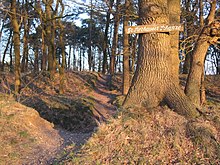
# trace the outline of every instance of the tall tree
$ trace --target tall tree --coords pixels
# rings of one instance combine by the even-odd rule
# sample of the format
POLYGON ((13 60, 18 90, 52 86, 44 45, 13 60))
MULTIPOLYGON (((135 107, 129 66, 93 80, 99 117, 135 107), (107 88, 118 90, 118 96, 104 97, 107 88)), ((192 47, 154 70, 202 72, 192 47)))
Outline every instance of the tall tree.
POLYGON ((113 76, 115 71, 115 61, 117 48, 118 42, 118 34, 120 19, 120 15, 121 15, 120 13, 121 0, 117 0, 116 3, 116 10, 114 14, 114 30, 113 35, 112 46, 111 51, 110 66, 110 72, 111 76, 113 76))
POLYGON ((128 34, 125 34, 125 27, 128 26, 129 17, 130 11, 129 13, 130 5, 130 0, 126 0, 125 3, 125 13, 123 21, 124 36, 123 41, 123 92, 122 90, 123 95, 126 95, 128 92, 130 86, 130 82, 129 67, 129 38, 128 34))
POLYGON ((20 59, 20 28, 19 23, 17 19, 18 18, 16 6, 16 0, 12 0, 11 3, 11 21, 13 29, 13 40, 14 46, 15 62, 15 95, 18 95, 20 93, 21 83, 21 76, 20 59))
POLYGON ((30 23, 30 19, 28 19, 29 15, 28 14, 28 4, 27 0, 25 0, 25 3, 24 0, 22 5, 23 11, 23 24, 24 28, 23 43, 23 51, 22 55, 23 54, 21 62, 21 72, 27 72, 28 68, 28 41, 29 37, 30 23))
POLYGON ((109 39, 108 41, 108 36, 110 21, 112 19, 110 19, 112 7, 114 2, 114 0, 110 0, 108 6, 107 4, 108 8, 108 9, 106 17, 106 23, 104 35, 103 51, 103 57, 102 68, 102 72, 103 74, 106 73, 107 65, 107 57, 108 43, 109 39))
MULTIPOLYGON (((216 43, 218 39, 211 29, 219 29, 220 27, 220 23, 214 21, 216 5, 216 0, 214 0, 210 2, 211 6, 208 17, 207 18, 206 23, 204 26, 203 16, 200 17, 200 23, 202 27, 201 31, 197 40, 195 44, 195 47, 193 51, 192 60, 186 86, 185 91, 186 95, 192 100, 195 105, 199 105, 203 104, 204 98, 204 91, 202 83, 203 83, 204 75, 204 63, 206 55, 206 53, 211 43, 216 43)), ((203 10, 203 7, 202 9, 199 10, 203 10)))
MULTIPOLYGON (((159 33, 148 33, 140 35, 139 46, 139 52, 138 57, 137 68, 130 88, 123 105, 125 107, 129 107, 136 106, 140 107, 153 108, 159 105, 163 101, 164 101, 179 114, 189 118, 194 118, 200 115, 196 108, 182 91, 176 78, 176 73, 172 67, 172 63, 169 62, 172 60, 172 56, 170 53, 171 48, 170 41, 170 37, 169 33, 159 33)), ((139 10, 140 24, 146 25, 157 24, 169 24, 169 16, 167 0, 139 0, 139 10)))

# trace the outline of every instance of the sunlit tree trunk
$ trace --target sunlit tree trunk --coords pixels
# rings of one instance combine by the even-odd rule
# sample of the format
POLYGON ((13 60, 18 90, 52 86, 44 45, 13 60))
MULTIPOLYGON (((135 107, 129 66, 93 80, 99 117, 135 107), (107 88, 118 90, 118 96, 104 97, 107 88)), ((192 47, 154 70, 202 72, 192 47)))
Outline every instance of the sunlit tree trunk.
MULTIPOLYGON (((182 115, 188 118, 194 118, 200 115, 196 108, 182 91, 176 78, 178 73, 173 69, 171 61, 173 57, 170 53, 171 47, 170 42, 171 36, 167 33, 147 33, 140 35, 139 44, 139 50, 137 68, 130 88, 123 105, 126 108, 136 106, 141 107, 145 107, 148 109, 156 107, 163 101, 171 108, 175 110, 178 114, 182 115)), ((168 5, 166 0, 160 0, 162 1, 154 0, 149 1, 143 0, 139 0, 139 16, 142 24, 169 24, 168 5)))
MULTIPOLYGON (((204 100, 204 88, 202 83, 204 78, 203 79, 204 73, 204 63, 206 55, 206 53, 209 47, 211 42, 217 42, 217 38, 215 38, 215 36, 210 37, 212 28, 215 24, 213 23, 215 14, 216 2, 216 0, 211 1, 211 7, 209 15, 207 19, 207 25, 203 27, 203 28, 195 44, 195 47, 193 51, 192 60, 186 86, 185 91, 186 94, 195 105, 199 106, 203 104, 204 100)), ((220 27, 214 27, 218 29, 220 27)), ((199 17, 202 18, 203 20, 203 17, 199 17)))
MULTIPOLYGON (((172 31, 174 32, 170 32, 170 44, 171 48, 170 52, 172 56, 172 61, 171 59, 173 71, 175 73, 177 81, 179 78, 179 66, 180 62, 179 57, 179 31, 172 31)), ((169 19, 169 23, 172 24, 178 24, 180 21, 180 0, 168 0, 169 19)))
POLYGON ((29 27, 30 29, 29 24, 31 23, 29 23, 30 21, 28 19, 28 13, 27 9, 28 11, 27 1, 25 5, 24 3, 24 8, 25 8, 23 20, 24 28, 23 43, 23 51, 22 55, 23 53, 21 64, 21 72, 27 72, 28 66, 28 43, 29 27))
POLYGON ((130 55, 129 48, 129 39, 128 34, 125 34, 125 26, 128 26, 129 16, 129 10, 130 4, 130 0, 126 0, 125 3, 125 14, 123 22, 124 29, 123 32, 124 36, 123 41, 123 87, 122 91, 123 95, 126 95, 128 92, 130 85, 129 64, 129 53, 130 55))
POLYGON ((9 63, 10 67, 10 72, 13 73, 14 72, 13 59, 13 42, 11 42, 9 54, 10 58, 10 65, 9 63))
MULTIPOLYGON (((194 22, 193 20, 194 20, 192 16, 191 15, 190 4, 191 0, 185 0, 185 10, 187 13, 185 25, 185 39, 193 35, 192 27, 194 22)), ((186 52, 183 66, 183 74, 188 74, 189 72, 190 65, 192 53, 191 51, 191 47, 185 49, 186 52)), ((186 45, 187 47, 193 43, 190 40, 186 45)))
MULTIPOLYGON (((65 68, 66 62, 65 64, 66 60, 65 51, 65 46, 63 38, 64 34, 64 26, 61 22, 61 20, 59 17, 58 23, 59 29, 60 27, 59 41, 61 49, 62 60, 61 67, 59 67, 60 80, 59 93, 62 94, 64 93, 64 89, 65 73, 65 68)), ((60 4, 62 8, 60 17, 64 16, 63 15, 64 9, 64 5, 62 1, 60 1, 60 4)))
MULTIPOLYGON (((46 18, 45 13, 43 11, 41 7, 40 1, 39 1, 35 3, 36 7, 36 10, 39 15, 41 24, 41 50, 42 54, 41 55, 41 69, 42 71, 46 71, 47 67, 46 69, 47 65, 47 48, 45 39, 46 35, 46 26, 45 28, 46 18)), ((43 1, 44 4, 47 2, 43 1)))
POLYGON ((110 21, 110 17, 113 4, 114 1, 112 0, 110 0, 108 5, 109 8, 107 12, 106 19, 106 23, 104 37, 103 50, 103 54, 102 69, 102 73, 105 74, 107 69, 107 57, 108 41, 108 36, 110 21))
POLYGON ((20 33, 19 24, 17 19, 16 4, 16 0, 12 0, 11 3, 11 21, 13 29, 13 40, 14 46, 15 62, 15 95, 18 95, 20 93, 21 85, 21 76, 20 59, 20 33))
POLYGON ((54 78, 55 70, 54 66, 57 66, 53 63, 55 63, 54 55, 55 51, 54 42, 54 30, 55 26, 54 24, 54 20, 52 20, 52 14, 51 7, 52 9, 53 0, 45 0, 45 6, 46 22, 46 42, 48 49, 48 70, 50 73, 50 78, 52 79, 54 78))
POLYGON ((132 43, 132 50, 131 59, 130 70, 133 74, 135 71, 135 66, 136 60, 136 56, 137 50, 136 52, 137 48, 137 43, 138 35, 136 35, 133 42, 132 43))
POLYGON ((118 32, 120 20, 120 6, 121 0, 117 0, 116 3, 116 10, 114 14, 114 29, 113 38, 111 51, 110 66, 110 72, 111 76, 113 76, 115 71, 115 63, 116 53, 118 42, 118 32))

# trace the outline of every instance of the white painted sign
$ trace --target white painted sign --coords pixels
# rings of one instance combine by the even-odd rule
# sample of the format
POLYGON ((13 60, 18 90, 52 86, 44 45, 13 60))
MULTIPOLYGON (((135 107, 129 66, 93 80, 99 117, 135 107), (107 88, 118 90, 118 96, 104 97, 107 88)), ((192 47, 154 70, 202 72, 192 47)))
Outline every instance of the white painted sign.
POLYGON ((164 32, 179 31, 183 31, 183 29, 184 29, 182 25, 140 25, 136 26, 129 26, 125 27, 125 32, 126 34, 139 33, 143 33, 158 32, 164 32))

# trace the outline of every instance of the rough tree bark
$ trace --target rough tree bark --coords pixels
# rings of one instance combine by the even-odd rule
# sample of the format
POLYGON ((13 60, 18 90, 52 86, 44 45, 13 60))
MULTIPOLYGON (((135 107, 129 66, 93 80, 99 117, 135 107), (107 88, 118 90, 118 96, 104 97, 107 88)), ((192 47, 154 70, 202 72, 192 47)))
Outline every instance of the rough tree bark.
POLYGON ((203 80, 204 64, 206 53, 209 47, 212 43, 217 41, 219 39, 213 34, 212 33, 212 29, 217 28, 215 29, 219 29, 220 25, 219 23, 212 22, 214 21, 214 20, 216 4, 216 0, 211 1, 211 7, 209 15, 207 19, 207 24, 203 28, 196 42, 193 52, 191 64, 186 86, 185 91, 186 94, 195 105, 199 106, 203 103, 204 97, 204 88, 202 84, 203 80))
MULTIPOLYGON (((180 62, 179 57, 179 31, 172 31, 174 32, 170 32, 170 38, 171 36, 170 42, 171 48, 170 52, 172 56, 172 60, 171 61, 172 63, 173 73, 175 73, 177 81, 178 81, 179 77, 179 66, 180 62)), ((180 21, 180 0, 168 0, 169 19, 169 23, 172 24, 178 24, 180 21)))
MULTIPOLYGON (((171 48, 170 45, 170 37, 169 33, 147 33, 145 34, 141 34, 139 40, 139 48, 137 68, 130 88, 123 105, 126 108, 134 106, 140 106, 148 108, 153 108, 159 105, 163 101, 164 101, 179 114, 184 116, 188 118, 196 118, 200 115, 196 108, 185 95, 181 89, 178 82, 175 78, 177 74, 172 67, 172 63, 169 62, 172 60, 172 56, 170 53, 171 48)), ((168 7, 167 0, 139 0, 139 10, 140 24, 168 24, 169 20, 168 7)))

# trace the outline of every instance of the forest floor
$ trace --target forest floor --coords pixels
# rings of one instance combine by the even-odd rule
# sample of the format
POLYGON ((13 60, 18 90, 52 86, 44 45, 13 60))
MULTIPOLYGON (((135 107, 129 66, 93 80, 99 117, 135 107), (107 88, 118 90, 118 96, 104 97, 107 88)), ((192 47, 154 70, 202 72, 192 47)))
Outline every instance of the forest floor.
POLYGON ((46 75, 38 75, 34 78, 30 75, 23 78, 23 88, 19 97, 20 103, 16 103, 12 96, 13 85, 13 76, 9 74, 2 77, 0 89, 1 93, 0 120, 0 141, 1 145, 0 154, 0 164, 48 164, 57 163, 66 159, 70 154, 79 149, 81 145, 85 143, 88 138, 95 132, 100 124, 116 113, 116 108, 112 103, 115 98, 120 94, 118 90, 120 88, 118 85, 120 80, 115 78, 114 79, 113 84, 114 90, 109 90, 110 76, 96 73, 86 72, 70 72, 66 74, 65 90, 65 94, 61 95, 59 93, 59 78, 57 74, 52 84, 46 75))
MULTIPOLYGON (((134 160, 138 157, 138 152, 141 152, 143 148, 138 148, 140 144, 145 140, 138 129, 144 130, 144 137, 149 138, 145 143, 147 144, 151 141, 154 146, 150 146, 148 155, 157 154, 166 150, 169 155, 161 154, 161 157, 181 158, 184 162, 187 156, 184 157, 184 153, 190 154, 194 150, 193 145, 188 138, 184 136, 185 131, 186 120, 173 112, 166 108, 159 108, 149 119, 149 114, 142 110, 137 116, 135 111, 131 118, 131 112, 118 113, 116 104, 120 105, 121 100, 120 91, 122 82, 120 76, 113 77, 113 84, 110 84, 110 76, 89 72, 69 72, 66 74, 65 87, 65 94, 59 95, 59 77, 57 74, 51 83, 47 75, 27 75, 22 78, 22 87, 21 94, 18 99, 20 103, 16 102, 12 96, 13 86, 13 76, 9 74, 3 75, 0 81, 0 148, 0 165, 7 164, 84 164, 86 159, 90 159, 93 164, 98 159, 102 164, 109 163, 133 163, 128 159, 131 153, 134 160), (84 161, 79 161, 75 156, 79 151, 93 157, 85 157, 84 161), (125 150, 121 151, 128 144, 133 137, 136 149, 130 146, 126 147, 129 151, 125 150), (145 118, 142 123, 137 122, 140 117, 145 118), (118 162, 112 162, 108 159, 113 159, 118 158, 118 162), (147 127, 156 123, 155 129, 147 127), (168 151, 171 144, 174 145, 171 152, 168 151), (81 148, 88 140, 88 145, 85 145, 83 150, 81 148), (152 141, 161 137, 159 142, 152 141), (183 156, 176 155, 178 150, 183 156), (161 130, 167 133, 161 135, 161 130), (92 143, 93 147, 88 148, 92 143), (165 143, 162 139, 167 139, 165 143), (102 155, 100 158, 99 151, 102 155), (131 129, 130 133, 127 129, 131 129), (140 139, 144 140, 141 143, 140 139), (110 155, 115 154, 120 156, 110 155), (133 150, 136 154, 132 153, 133 150)), ((220 76, 207 76, 206 83, 207 102, 206 107, 210 114, 220 112, 220 76)), ((184 85, 186 77, 181 75, 181 84, 184 85)), ((202 154, 199 150, 196 154, 202 154)), ((172 161, 178 163, 177 159, 172 161)), ((146 145, 144 151, 146 153, 146 145)))

